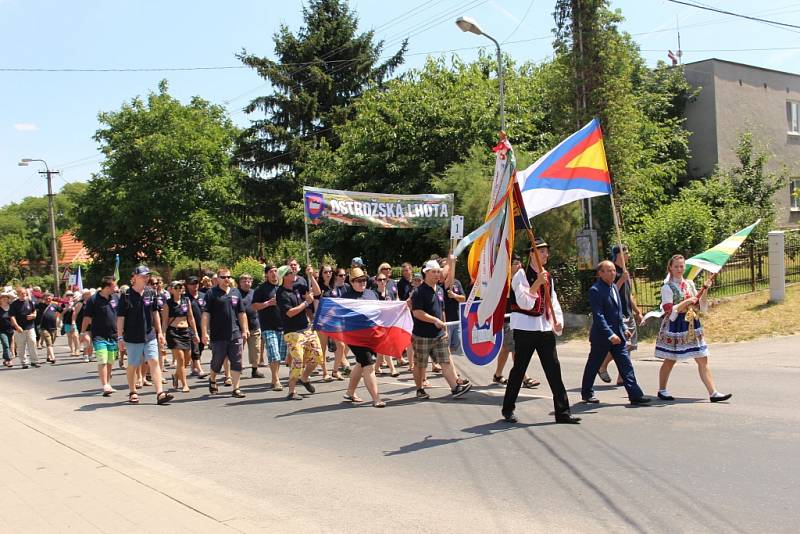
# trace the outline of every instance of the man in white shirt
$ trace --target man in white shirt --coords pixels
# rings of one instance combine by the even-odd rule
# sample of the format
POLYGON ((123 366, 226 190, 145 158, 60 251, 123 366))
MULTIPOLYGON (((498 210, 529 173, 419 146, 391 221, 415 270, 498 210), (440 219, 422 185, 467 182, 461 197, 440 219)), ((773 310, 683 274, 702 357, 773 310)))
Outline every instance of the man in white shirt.
POLYGON ((553 395, 555 418, 557 423, 570 424, 579 424, 580 418, 571 415, 569 402, 561 374, 560 364, 557 355, 555 335, 561 335, 563 328, 563 314, 559 304, 551 276, 543 269, 539 272, 534 254, 538 254, 543 268, 549 258, 549 245, 541 239, 537 239, 535 245, 529 249, 529 264, 526 270, 519 269, 512 278, 511 288, 515 295, 516 303, 512 305, 511 324, 514 337, 515 355, 514 364, 510 373, 503 402, 502 414, 506 422, 516 423, 518 420, 514 412, 519 391, 528 366, 534 351, 536 351, 553 395), (550 304, 545 296, 545 287, 549 287, 550 304))

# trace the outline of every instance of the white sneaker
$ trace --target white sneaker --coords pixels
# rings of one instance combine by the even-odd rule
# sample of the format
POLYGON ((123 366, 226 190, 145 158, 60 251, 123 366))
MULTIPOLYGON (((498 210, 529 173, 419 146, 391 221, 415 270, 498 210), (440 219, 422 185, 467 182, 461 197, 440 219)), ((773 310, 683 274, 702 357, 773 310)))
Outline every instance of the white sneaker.
POLYGON ((111 392, 113 392, 111 393, 118 391, 109 384, 106 384, 106 387, 104 387, 104 390, 111 392))
POLYGON ((89 363, 90 359, 89 361, 89 356, 87 355, 86 354, 83 358, 83 362, 85 363, 89 363))

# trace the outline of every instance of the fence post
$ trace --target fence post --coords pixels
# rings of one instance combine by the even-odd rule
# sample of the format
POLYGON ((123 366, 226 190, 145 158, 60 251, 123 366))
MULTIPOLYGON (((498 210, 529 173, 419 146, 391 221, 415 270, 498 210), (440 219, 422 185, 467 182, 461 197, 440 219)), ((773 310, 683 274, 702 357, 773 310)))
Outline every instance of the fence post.
POLYGON ((769 231, 768 236, 769 251, 768 253, 770 301, 775 303, 783 301, 785 294, 785 241, 784 232, 780 231, 769 231))
POLYGON ((750 270, 751 286, 751 292, 756 292, 755 262, 754 255, 754 248, 751 242, 748 247, 749 253, 750 270))

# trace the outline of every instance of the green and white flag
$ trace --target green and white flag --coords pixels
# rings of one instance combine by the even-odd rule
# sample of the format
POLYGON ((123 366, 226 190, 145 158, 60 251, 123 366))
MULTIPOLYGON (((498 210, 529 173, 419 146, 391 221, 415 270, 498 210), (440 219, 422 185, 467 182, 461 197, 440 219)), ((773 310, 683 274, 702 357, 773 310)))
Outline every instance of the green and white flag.
POLYGON ((759 218, 756 222, 734 234, 715 246, 705 251, 686 260, 686 268, 684 274, 685 278, 692 280, 704 269, 712 273, 718 273, 725 264, 738 249, 761 220, 759 218))

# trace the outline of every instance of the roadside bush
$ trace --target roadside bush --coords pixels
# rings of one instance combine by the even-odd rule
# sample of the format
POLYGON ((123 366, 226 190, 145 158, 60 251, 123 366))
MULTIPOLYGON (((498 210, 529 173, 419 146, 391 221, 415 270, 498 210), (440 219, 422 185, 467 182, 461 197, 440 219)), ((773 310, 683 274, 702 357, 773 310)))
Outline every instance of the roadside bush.
POLYGON ((238 260, 231 268, 231 273, 235 280, 238 281, 239 276, 246 273, 252 276, 253 280, 253 288, 264 282, 264 270, 260 263, 256 258, 250 257, 245 257, 238 260))

